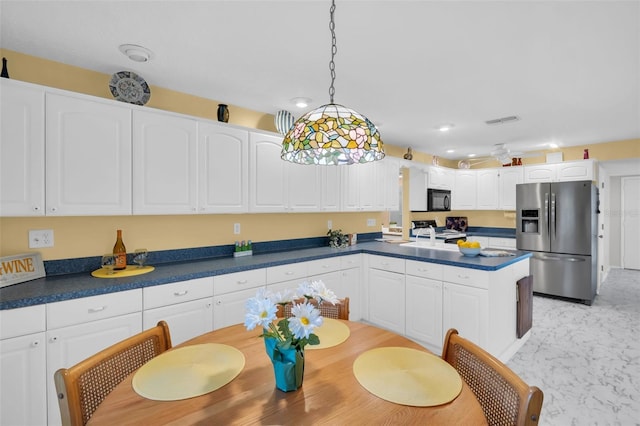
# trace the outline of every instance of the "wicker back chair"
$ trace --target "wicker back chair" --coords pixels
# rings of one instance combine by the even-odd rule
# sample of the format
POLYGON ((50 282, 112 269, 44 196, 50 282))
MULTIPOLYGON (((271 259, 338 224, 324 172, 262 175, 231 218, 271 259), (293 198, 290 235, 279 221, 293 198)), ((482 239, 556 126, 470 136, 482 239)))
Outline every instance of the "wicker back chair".
POLYGON ((447 333, 443 348, 442 358, 455 368, 472 391, 482 407, 487 421, 490 425, 533 425, 537 424, 541 410, 543 399, 543 392, 537 387, 528 385, 510 369, 497 359, 475 344, 459 336, 457 330, 451 328, 447 333))
MULTIPOLYGON (((320 311, 321 315, 326 318, 329 318, 345 320, 349 320, 349 297, 339 299, 335 305, 326 301, 319 303, 314 299, 310 299, 309 302, 316 306, 320 311)), ((292 304, 290 303, 283 306, 279 304, 277 317, 283 317, 287 318, 292 316, 291 312, 292 304)), ((295 302, 300 303, 304 301, 304 299, 300 299, 295 302)))
POLYGON ((166 322, 160 321, 157 326, 130 337, 103 350, 67 369, 63 368, 55 372, 54 378, 63 425, 81 426, 86 424, 104 398, 127 376, 148 361, 163 352, 171 348, 171 341, 169 329, 166 322))

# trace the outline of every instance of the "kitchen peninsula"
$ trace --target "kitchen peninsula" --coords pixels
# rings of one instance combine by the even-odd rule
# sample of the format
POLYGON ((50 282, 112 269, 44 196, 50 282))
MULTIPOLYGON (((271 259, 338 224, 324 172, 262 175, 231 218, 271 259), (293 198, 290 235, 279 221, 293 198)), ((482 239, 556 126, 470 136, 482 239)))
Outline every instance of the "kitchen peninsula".
MULTIPOLYGON (((223 257, 167 263, 151 262, 156 269, 148 274, 110 279, 93 278, 89 271, 50 276, 0 289, 0 319, 3 349, 12 346, 30 362, 12 366, 3 362, 2 377, 30 377, 41 384, 28 399, 30 407, 47 406, 48 419, 58 418, 57 403, 52 377, 58 368, 74 364, 105 347, 154 324, 162 318, 170 324, 173 342, 177 344, 207 332, 243 322, 245 301, 261 287, 276 291, 286 288, 296 288, 301 281, 321 279, 341 297, 350 297, 350 318, 379 326, 410 338, 436 353, 440 353, 444 332, 452 326, 505 362, 530 337, 516 338, 516 281, 529 274, 529 253, 513 251, 506 257, 464 257, 458 251, 405 247, 373 240, 380 234, 359 236, 359 244, 339 250, 326 246, 297 249, 291 241, 282 244, 289 249, 259 254, 259 250, 252 256, 233 258, 230 253, 223 257)), ((95 270, 99 259, 83 262, 95 270)))

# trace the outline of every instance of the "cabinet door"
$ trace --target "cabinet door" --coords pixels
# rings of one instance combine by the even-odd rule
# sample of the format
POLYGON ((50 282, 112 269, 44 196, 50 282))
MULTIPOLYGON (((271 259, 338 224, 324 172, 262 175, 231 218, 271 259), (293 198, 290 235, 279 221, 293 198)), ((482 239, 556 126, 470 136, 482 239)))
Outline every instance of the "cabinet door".
POLYGON ((499 170, 499 209, 504 210, 516 210, 516 185, 524 182, 524 171, 523 167, 507 167, 499 170))
POLYGON ((324 211, 329 211, 336 212, 341 210, 341 176, 340 178, 341 167, 321 167, 321 182, 320 186, 321 202, 321 209, 324 211))
POLYGON ((445 282, 443 285, 443 334, 450 328, 455 328, 459 331, 461 335, 482 347, 487 347, 488 307, 488 291, 486 290, 445 282))
POLYGON ((400 334, 405 334, 405 279, 404 274, 397 273, 375 269, 369 269, 369 321, 376 325, 390 330, 400 334))
POLYGON ((40 89, 12 84, 3 79, 0 85, 2 93, 0 102, 0 216, 43 216, 45 212, 45 178, 44 91, 40 89))
POLYGON ((45 332, 2 340, 0 342, 0 393, 2 397, 0 401, 0 425, 43 425, 47 423, 46 360, 45 332))
POLYGON ((77 215, 131 215, 131 112, 128 108, 106 103, 52 94, 46 94, 46 214, 62 216, 77 215))
POLYGON ((287 210, 288 206, 287 181, 287 162, 281 159, 281 138, 275 136, 250 132, 250 179, 249 208, 251 212, 283 212, 287 210))
POLYGON ((557 181, 571 181, 590 180, 594 180, 594 160, 584 160, 580 161, 557 163, 557 181))
POLYGON ((477 171, 477 187, 476 192, 481 195, 477 197, 477 209, 482 210, 497 210, 499 203, 499 175, 497 169, 481 169, 477 171))
POLYGON ((429 188, 451 190, 454 184, 454 170, 442 167, 433 166, 428 168, 428 172, 429 188))
POLYGON ((360 210, 359 197, 360 192, 359 165, 349 165, 351 166, 341 168, 341 183, 340 187, 341 189, 342 211, 356 211, 360 210))
POLYGON ((544 164, 528 166, 524 166, 524 183, 543 182, 552 182, 556 180, 557 170, 557 163, 552 164, 544 164))
POLYGON ((249 174, 249 147, 247 131, 210 123, 199 123, 198 132, 199 144, 198 148, 199 194, 198 200, 200 213, 243 213, 248 212, 249 174))
POLYGON ((358 192, 358 210, 366 211, 381 210, 378 208, 377 199, 384 194, 381 190, 380 182, 377 178, 377 162, 367 163, 348 166, 358 169, 358 175, 357 184, 358 192))
POLYGON ((387 160, 386 159, 381 162, 378 162, 383 170, 382 186, 384 195, 384 200, 383 209, 390 211, 397 211, 401 209, 400 202, 400 195, 402 183, 399 178, 400 167, 397 161, 391 159, 387 160))
POLYGON ((469 210, 476 209, 477 203, 477 175, 475 170, 455 170, 455 190, 452 191, 452 210, 469 210))
POLYGON ((410 167, 409 172, 410 185, 409 192, 409 207, 411 211, 427 211, 428 204, 427 203, 427 193, 428 175, 425 169, 417 167, 410 167))
POLYGON ((61 368, 67 368, 74 365, 105 348, 142 331, 142 313, 137 313, 120 316, 47 331, 47 378, 50 378, 47 385, 48 391, 48 415, 49 425, 59 425, 61 421, 57 397, 53 380, 54 372, 61 368))
POLYGON ((211 297, 143 311, 143 329, 148 329, 153 327, 161 320, 166 321, 169 326, 171 337, 172 345, 177 345, 195 337, 213 330, 213 323, 214 319, 212 310, 213 304, 213 298, 211 297))
POLYGON ((340 271, 340 285, 334 290, 339 297, 349 297, 349 319, 353 321, 360 321, 363 317, 363 312, 364 304, 362 298, 362 293, 360 288, 361 284, 361 268, 352 268, 340 271))
POLYGON ((133 111, 133 214, 188 214, 197 212, 197 126, 195 120, 160 113, 141 111, 133 111))
MULTIPOLYGON (((246 310, 245 305, 248 299, 256 296, 256 289, 248 289, 235 292, 218 295, 214 297, 213 323, 213 327, 215 330, 237 324, 244 323, 246 310)), ((259 330, 257 330, 257 335, 259 334, 259 330)))
POLYGON ((426 278, 406 275, 406 335, 436 347, 442 347, 443 340, 442 319, 442 282, 426 278))
MULTIPOLYGON (((322 185, 322 169, 327 166, 307 165, 296 164, 287 162, 287 168, 288 211, 297 212, 316 212, 320 211, 321 193, 319 189, 322 185)), ((279 161, 284 162, 280 158, 279 161)))

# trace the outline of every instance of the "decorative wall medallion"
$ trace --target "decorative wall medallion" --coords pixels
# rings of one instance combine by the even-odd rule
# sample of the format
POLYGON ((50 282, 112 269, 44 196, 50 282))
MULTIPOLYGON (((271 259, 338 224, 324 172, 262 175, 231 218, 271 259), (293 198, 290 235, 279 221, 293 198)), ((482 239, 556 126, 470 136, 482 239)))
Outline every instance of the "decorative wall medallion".
POLYGON ((114 74, 111 79, 109 85, 110 90, 115 99, 124 102, 139 105, 144 105, 150 100, 150 89, 145 80, 135 73, 127 71, 121 71, 114 74))

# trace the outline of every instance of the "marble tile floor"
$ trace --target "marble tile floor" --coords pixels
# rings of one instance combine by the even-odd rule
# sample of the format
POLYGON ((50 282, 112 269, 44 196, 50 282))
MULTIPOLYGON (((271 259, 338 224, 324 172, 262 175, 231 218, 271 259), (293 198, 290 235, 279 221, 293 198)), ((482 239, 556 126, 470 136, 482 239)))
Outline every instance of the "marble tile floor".
POLYGON ((528 384, 540 387, 544 393, 544 400, 539 424, 556 426, 575 425, 640 425, 640 271, 613 269, 602 284, 598 295, 591 306, 534 295, 533 308, 533 327, 531 337, 507 365, 524 379, 528 384))

